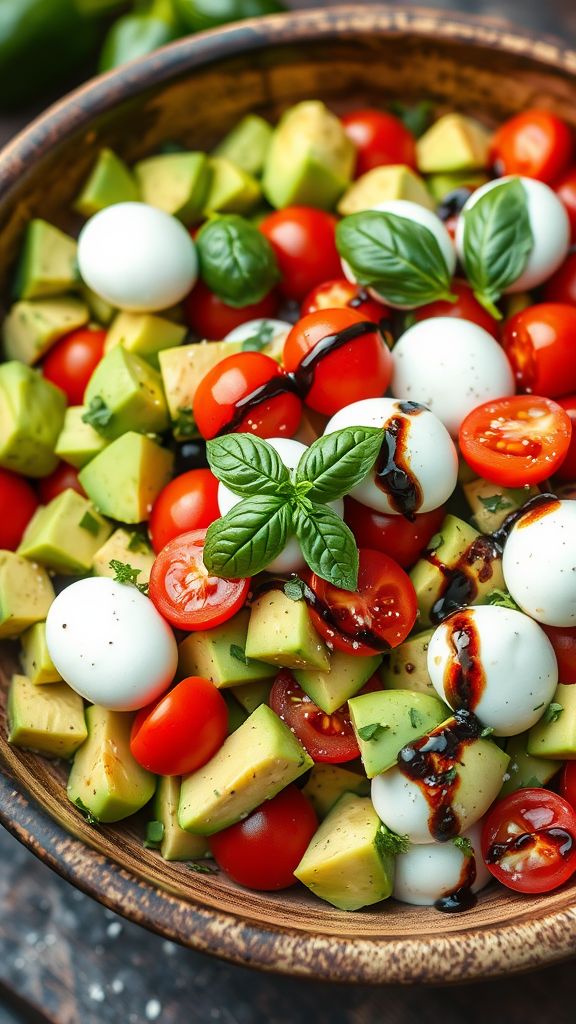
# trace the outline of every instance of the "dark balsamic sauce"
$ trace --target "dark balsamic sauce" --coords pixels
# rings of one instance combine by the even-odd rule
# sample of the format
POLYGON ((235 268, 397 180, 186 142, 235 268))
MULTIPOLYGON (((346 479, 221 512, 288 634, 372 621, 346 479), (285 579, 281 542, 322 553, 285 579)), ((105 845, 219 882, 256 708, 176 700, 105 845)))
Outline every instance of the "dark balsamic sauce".
POLYGON ((472 193, 472 189, 468 187, 460 187, 448 192, 437 206, 436 211, 437 216, 444 222, 459 214, 472 193))
POLYGON ((486 681, 481 659, 480 640, 474 620, 468 608, 453 614, 446 623, 451 654, 445 673, 444 682, 444 689, 447 701, 452 708, 475 711, 484 691, 486 681))
POLYGON ((444 894, 434 903, 435 909, 445 913, 457 913, 471 909, 477 904, 476 894, 471 890, 476 878, 476 867, 475 856, 464 856, 464 859, 457 887, 452 891, 444 894))
POLYGON ((433 625, 437 625, 451 614, 473 603, 478 594, 478 583, 485 583, 493 576, 493 564, 501 555, 501 549, 492 534, 475 538, 454 566, 448 567, 431 551, 425 552, 424 557, 440 571, 444 577, 440 594, 430 612, 430 619, 433 625), (475 565, 478 561, 482 562, 479 568, 475 565))
POLYGON ((555 509, 560 501, 555 494, 548 492, 533 496, 520 508, 512 512, 505 518, 500 527, 490 535, 495 544, 502 549, 513 528, 522 517, 526 516, 526 520, 522 524, 522 528, 536 521, 555 509))
POLYGON ((493 844, 488 850, 485 858, 487 864, 497 864, 509 854, 529 850, 536 846, 539 840, 544 840, 546 844, 553 846, 562 858, 566 858, 572 853, 575 841, 574 837, 568 830, 558 827, 550 827, 511 836, 503 842, 493 844))
POLYGON ((410 521, 414 521, 416 513, 422 503, 422 491, 416 478, 411 471, 407 451, 407 442, 409 430, 409 420, 401 416, 390 418, 384 429, 383 439, 379 455, 376 463, 375 482, 380 489, 385 492, 393 509, 410 521))

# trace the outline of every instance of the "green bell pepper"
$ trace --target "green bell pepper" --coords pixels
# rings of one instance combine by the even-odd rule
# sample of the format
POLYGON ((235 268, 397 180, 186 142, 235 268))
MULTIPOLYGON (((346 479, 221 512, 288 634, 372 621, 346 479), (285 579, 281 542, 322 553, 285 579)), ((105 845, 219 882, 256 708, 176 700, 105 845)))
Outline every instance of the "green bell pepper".
POLYGON ((184 25, 190 31, 200 31, 220 26, 227 23, 245 19, 285 11, 285 5, 277 0, 175 0, 176 9, 181 18, 184 25))
POLYGON ((181 27, 173 7, 171 0, 152 0, 140 8, 119 18, 111 27, 105 39, 100 58, 99 68, 101 72, 110 70, 134 59, 148 54, 177 38, 180 34, 181 27))

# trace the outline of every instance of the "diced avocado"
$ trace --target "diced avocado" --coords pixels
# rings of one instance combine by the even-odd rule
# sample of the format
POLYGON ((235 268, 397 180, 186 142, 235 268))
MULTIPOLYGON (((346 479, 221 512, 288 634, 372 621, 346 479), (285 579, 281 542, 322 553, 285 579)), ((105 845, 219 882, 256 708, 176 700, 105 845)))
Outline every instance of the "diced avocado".
POLYGON ((260 705, 268 702, 273 680, 269 678, 246 683, 234 688, 230 691, 243 709, 249 714, 256 710, 260 705))
POLYGON ((382 660, 381 656, 359 657, 335 650, 329 656, 329 667, 327 671, 315 670, 295 670, 294 675, 301 688, 319 708, 327 714, 331 714, 351 697, 357 693, 377 670, 382 660))
POLYGON ((392 894, 394 875, 394 856, 385 848, 386 831, 375 812, 369 798, 345 792, 319 827, 294 874, 308 888, 317 896, 342 910, 352 911, 380 902, 392 894))
POLYGON ((396 764, 398 753, 405 745, 422 736, 445 719, 448 709, 438 698, 408 690, 389 690, 363 694, 351 699, 349 703, 350 716, 367 776, 372 778, 396 764))
POLYGON ((117 312, 116 308, 109 303, 86 285, 82 283, 80 290, 83 300, 87 305, 92 319, 103 327, 107 327, 112 321, 117 312))
POLYGON ((207 630, 201 630, 190 633, 179 646, 178 674, 182 678, 189 676, 201 676, 211 681, 219 688, 238 686, 257 680, 270 679, 274 674, 274 669, 268 664, 246 658, 245 651, 250 611, 245 607, 233 617, 220 626, 207 630))
POLYGON ((57 683, 48 687, 36 686, 24 675, 13 675, 9 689, 7 707, 9 728, 8 741, 15 746, 36 751, 48 757, 61 758, 70 758, 86 739, 87 731, 84 714, 83 699, 64 683, 57 683))
POLYGON ((51 684, 62 681, 62 677, 54 665, 47 648, 45 622, 38 622, 25 631, 20 637, 21 647, 21 662, 24 675, 35 685, 51 684))
POLYGON ((531 756, 554 759, 576 758, 576 686, 572 684, 559 684, 554 695, 549 710, 543 709, 543 717, 529 732, 527 747, 527 751, 531 756))
POLYGON ((160 375, 143 359, 119 345, 108 352, 97 366, 89 381, 85 394, 85 403, 90 411, 94 407, 107 410, 107 422, 100 421, 97 428, 105 438, 114 439, 131 430, 147 433, 161 433, 169 427, 169 416, 160 375))
POLYGON ((263 704, 227 739, 214 757, 200 769, 183 779, 178 819, 181 827, 196 834, 209 835, 222 830, 247 816, 264 801, 271 799, 280 791, 312 767, 312 760, 291 731, 267 705, 263 704))
POLYGON ((94 504, 104 515, 128 524, 136 524, 148 519, 157 496, 171 479, 174 460, 173 453, 163 448, 145 435, 133 432, 127 432, 112 443, 81 470, 79 477, 82 486, 94 504))
POLYGON ((261 197, 261 188, 256 178, 245 172, 242 168, 223 157, 212 157, 209 161, 211 176, 210 185, 205 199, 204 210, 204 216, 217 212, 242 214, 248 212, 257 205, 261 197))
POLYGON ((123 202, 137 201, 141 199, 138 183, 129 168, 120 157, 108 148, 103 148, 100 152, 95 164, 83 188, 74 205, 76 210, 86 217, 90 217, 108 206, 123 202))
POLYGON ((498 529, 509 515, 522 507, 526 501, 540 493, 537 486, 511 489, 503 487, 482 479, 477 479, 463 485, 463 489, 474 518, 475 524, 482 533, 488 534, 498 529))
POLYGON ((87 411, 86 406, 71 406, 66 409, 63 426, 55 446, 55 454, 62 460, 79 469, 85 465, 108 445, 109 441, 105 438, 83 419, 87 411))
POLYGON ((35 371, 17 361, 0 364, 0 466, 28 476, 41 477, 49 475, 57 467, 58 459, 53 452, 62 427, 67 398, 62 391, 35 371))
POLYGON ((228 715, 228 736, 236 731, 246 720, 248 716, 247 712, 233 695, 231 691, 224 691, 223 696, 227 707, 228 715))
POLYGON ((252 606, 246 642, 245 652, 248 657, 289 668, 328 671, 330 663, 327 648, 312 625, 306 603, 302 600, 293 600, 279 590, 271 590, 255 600, 252 606))
POLYGON ((434 631, 430 629, 413 635, 386 655, 381 670, 381 677, 385 688, 397 690, 409 690, 434 696, 436 692, 429 675, 427 665, 427 654, 429 643, 434 631))
POLYGON ((104 544, 94 554, 92 567, 94 575, 114 578, 116 572, 109 565, 113 559, 129 565, 134 569, 139 570, 138 583, 148 583, 151 569, 155 559, 155 555, 149 543, 142 533, 117 528, 104 544))
POLYGON ((166 861, 187 861, 205 857, 209 852, 208 842, 202 837, 193 835, 183 830, 178 823, 178 809, 180 797, 181 783, 180 777, 159 777, 153 805, 154 818, 163 825, 163 835, 160 847, 160 854, 166 861))
POLYGON ((200 436, 194 422, 192 412, 194 397, 199 384, 206 374, 225 357, 236 354, 242 350, 242 342, 208 341, 200 342, 163 350, 159 354, 160 371, 175 438, 179 440, 200 436))
POLYGON ((498 796, 503 797, 521 788, 545 786, 560 768, 557 760, 531 756, 527 751, 528 733, 523 733, 506 740, 504 749, 510 758, 507 770, 507 777, 498 796))
POLYGON ((392 200, 401 199, 411 201, 421 205, 430 210, 434 210, 434 203, 425 183, 412 169, 405 165, 388 165, 374 168, 364 174, 350 185, 338 203, 338 212, 344 216, 374 208, 377 204, 392 200))
POLYGON ((249 174, 259 176, 262 172, 273 133, 271 125, 260 116, 253 114, 248 114, 229 132, 213 151, 213 156, 227 159, 249 174))
POLYGON ((452 192, 462 188, 467 188, 475 189, 488 182, 489 178, 487 174, 475 171, 464 171, 460 172, 433 174, 427 177, 426 182, 427 187, 435 202, 439 203, 452 192))
POLYGON ((18 550, 18 554, 55 572, 67 575, 80 575, 88 573, 92 567, 94 555, 112 532, 112 525, 98 513, 89 500, 69 487, 46 505, 38 508, 27 526, 18 550))
POLYGON ((159 365, 158 354, 162 350, 182 345, 187 333, 187 328, 166 318, 150 314, 138 314, 121 312, 115 318, 108 332, 105 345, 106 353, 118 345, 148 361, 157 369, 159 365))
POLYGON ((287 110, 274 131, 264 166, 263 185, 264 194, 274 208, 281 208, 295 204, 308 205, 332 210, 352 179, 356 160, 356 149, 347 136, 340 120, 319 101, 304 101, 287 110))
POLYGON ((156 777, 140 766, 130 751, 130 737, 134 714, 113 711, 94 705, 86 708, 87 739, 76 754, 69 776, 67 791, 69 800, 83 812, 104 823, 113 823, 134 814, 147 804, 155 793, 156 777))
POLYGON ((364 797, 370 795, 370 782, 364 776, 337 765, 332 764, 316 763, 312 769, 308 780, 302 790, 303 794, 310 800, 320 820, 325 818, 334 805, 344 793, 351 793, 364 797))
POLYGON ((34 299, 18 301, 11 308, 3 324, 4 351, 8 359, 16 359, 28 365, 32 365, 39 361, 55 342, 65 335, 87 323, 89 319, 89 311, 87 305, 79 299, 66 296, 55 298, 34 299))
POLYGON ((17 299, 33 299, 56 295, 74 288, 79 282, 77 266, 77 242, 56 227, 41 219, 33 219, 28 224, 14 284, 14 294, 17 299))
POLYGON ((473 118, 457 113, 449 113, 439 118, 420 138, 417 143, 417 164, 421 173, 446 173, 458 171, 487 169, 489 163, 489 150, 492 134, 481 124, 473 118))
POLYGON ((189 225, 200 219, 209 192, 212 172, 207 155, 201 152, 180 152, 153 156, 137 163, 133 169, 139 184, 143 201, 164 211, 180 219, 184 224, 189 225))
POLYGON ((35 624, 45 620, 49 609, 55 597, 53 586, 44 568, 10 551, 0 551, 0 639, 16 637, 35 624))

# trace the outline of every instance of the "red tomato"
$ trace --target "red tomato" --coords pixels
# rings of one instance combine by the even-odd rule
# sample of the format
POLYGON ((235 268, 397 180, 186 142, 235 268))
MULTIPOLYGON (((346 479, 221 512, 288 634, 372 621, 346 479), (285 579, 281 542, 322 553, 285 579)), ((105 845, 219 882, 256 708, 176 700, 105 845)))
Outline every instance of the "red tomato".
POLYGON ((206 528, 220 516, 217 497, 218 489, 218 480, 209 469, 193 469, 175 478, 160 493, 153 506, 149 522, 149 530, 153 548, 157 554, 169 541, 183 533, 198 529, 206 528))
POLYGON ((403 568, 409 568, 416 562, 434 535, 438 532, 445 517, 445 507, 441 506, 433 511, 417 514, 413 522, 400 515, 382 513, 367 507, 348 496, 344 498, 345 506, 345 521, 354 534, 358 543, 392 557, 403 568))
POLYGON ((300 302, 311 289, 322 282, 341 275, 341 262, 336 248, 335 239, 336 217, 324 211, 304 206, 293 206, 275 212, 264 218, 259 228, 274 248, 282 277, 280 289, 286 297, 300 302))
POLYGON ((209 575, 203 560, 204 544, 206 529, 189 531, 171 540, 155 558, 150 576, 149 595, 156 608, 170 624, 180 629, 192 631, 215 627, 228 620, 244 605, 250 586, 250 579, 230 580, 209 575))
POLYGON ((459 280, 454 280, 451 285, 451 291, 458 297, 455 303, 440 300, 420 307, 412 312, 416 322, 435 317, 453 317, 468 320, 479 326, 498 339, 498 323, 480 304, 475 297, 469 283, 459 280))
POLYGON ((38 488, 43 505, 47 504, 64 491, 68 489, 72 489, 83 496, 87 496, 78 479, 78 470, 64 462, 60 462, 56 469, 48 476, 43 478, 38 481, 38 488))
POLYGON ((137 762, 152 773, 165 776, 182 775, 195 771, 204 765, 221 747, 228 733, 228 714, 225 700, 213 683, 202 677, 192 676, 184 679, 157 701, 139 711, 134 721, 131 734, 130 749, 137 762))
POLYGON ((504 487, 519 487, 540 482, 548 478, 563 461, 569 448, 572 428, 569 416, 558 404, 547 398, 519 395, 482 404, 468 414, 461 425, 459 435, 460 450, 467 463, 480 476, 504 487))
POLYGON ((568 304, 552 303, 542 303, 524 309, 509 319, 504 326, 502 344, 514 371, 518 387, 524 391, 552 398, 576 391, 576 308, 568 304))
MULTIPOLYGON (((378 329, 374 326, 341 346, 322 355, 313 369, 312 386, 303 395, 306 404, 319 413, 330 416, 345 406, 362 399, 381 396, 387 389, 392 373, 392 359, 390 351, 378 329)), ((285 370, 289 372, 306 369, 305 357, 325 339, 367 322, 363 316, 351 309, 338 309, 332 308, 312 313, 300 320, 289 333, 284 344, 283 359, 285 370)))
POLYGON ((235 431, 253 433, 262 438, 284 436, 290 438, 296 433, 301 419, 302 405, 298 396, 291 390, 284 372, 275 360, 262 353, 247 351, 229 356, 222 360, 205 375, 197 388, 193 404, 193 412, 196 425, 204 438, 209 439, 223 432, 235 431), (274 393, 248 406, 247 399, 266 385, 271 385, 274 393), (244 404, 246 413, 238 418, 244 404))
POLYGON ((490 150, 490 156, 499 175, 522 175, 549 183, 558 178, 569 166, 573 152, 573 131, 563 120, 546 110, 531 109, 518 114, 504 122, 494 135, 490 150))
POLYGON ((548 892, 564 883, 576 871, 576 813, 569 803, 555 793, 539 788, 524 788, 511 794, 495 804, 485 820, 482 835, 482 854, 489 870, 497 880, 514 891, 526 893, 548 892))
POLYGON ((313 289, 306 297, 301 305, 300 316, 304 317, 312 313, 328 309, 341 308, 350 308, 367 320, 379 323, 389 315, 389 308, 370 296, 366 290, 360 286, 353 284, 343 277, 335 280, 327 281, 313 289))
POLYGON ((19 545, 23 534, 39 503, 36 493, 30 484, 22 477, 15 473, 0 468, 0 549, 14 551, 19 545))
POLYGON ((567 453, 563 461, 556 471, 555 474, 556 479, 565 482, 576 482, 576 394, 567 397, 557 399, 557 403, 566 411, 572 423, 572 435, 567 453))
POLYGON ((382 552, 362 547, 358 550, 360 555, 358 591, 352 592, 337 588, 314 574, 309 573, 308 582, 315 599, 310 608, 313 624, 322 637, 336 649, 358 656, 370 656, 401 644, 414 625, 417 614, 417 600, 412 581, 398 563, 382 552))
POLYGON ((69 405, 82 405, 87 385, 96 367, 103 357, 106 331, 81 328, 61 338, 51 349, 41 365, 44 377, 59 387, 66 393, 69 405))
POLYGON ((221 869, 241 886, 260 891, 270 891, 288 888, 297 882, 294 872, 303 856, 318 826, 317 818, 311 803, 295 785, 290 785, 269 801, 261 805, 242 821, 210 837, 209 841, 212 854, 221 869))
POLYGON ((559 675, 559 682, 563 684, 576 684, 576 627, 557 627, 546 625, 542 625, 552 644, 557 658, 559 675))
POLYGON ((543 287, 543 297, 546 302, 576 305, 576 251, 568 254, 564 262, 556 272, 548 280, 543 287))
POLYGON ((221 340, 230 332, 239 326, 253 319, 263 318, 267 319, 276 317, 278 306, 277 292, 273 290, 258 303, 238 308, 227 305, 208 289, 202 281, 199 281, 184 302, 184 313, 186 321, 191 330, 201 338, 213 341, 221 340))
POLYGON ((359 177, 375 167, 390 164, 404 164, 416 170, 417 166, 415 138, 399 119, 391 114, 372 109, 362 109, 347 114, 341 119, 346 133, 357 149, 356 177, 359 177))
POLYGON ((559 787, 560 794, 570 805, 574 809, 576 809, 576 761, 568 761, 564 766, 560 776, 559 787))
POLYGON ((562 202, 568 214, 571 231, 571 243, 576 242, 576 167, 572 167, 562 178, 555 183, 554 190, 562 202))

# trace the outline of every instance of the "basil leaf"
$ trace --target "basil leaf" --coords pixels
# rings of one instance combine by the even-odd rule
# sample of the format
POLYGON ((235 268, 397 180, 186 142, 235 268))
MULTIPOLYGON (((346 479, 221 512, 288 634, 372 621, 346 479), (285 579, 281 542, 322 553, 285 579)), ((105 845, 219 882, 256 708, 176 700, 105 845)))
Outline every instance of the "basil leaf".
POLYGON ((407 105, 397 101, 393 101, 389 106, 390 111, 398 118, 411 133, 417 138, 424 134, 430 123, 432 118, 432 102, 425 100, 413 105, 407 105))
POLYGON ((350 530, 333 510, 326 506, 305 500, 309 508, 298 505, 294 511, 294 526, 305 560, 312 571, 338 588, 352 591, 356 590, 358 581, 359 555, 354 537, 350 530))
POLYGON ((285 595, 292 600, 296 601, 301 600, 304 596, 306 584, 299 578, 294 576, 294 578, 287 580, 284 584, 283 590, 285 595))
POLYGON ((367 210, 347 216, 336 227, 336 242, 339 253, 346 260, 359 283, 373 286, 382 298, 396 305, 418 306, 440 299, 455 301, 455 297, 450 292, 450 272, 436 238, 428 228, 398 215, 381 211, 367 210))
POLYGON ((502 315, 495 305, 503 291, 520 277, 526 266, 533 244, 526 194, 520 180, 516 178, 498 185, 486 193, 467 210, 463 211, 463 261, 466 275, 479 302, 497 319, 501 319, 502 315))
POLYGON ((372 468, 378 456, 383 440, 383 432, 381 428, 360 427, 342 429, 318 438, 303 454, 298 464, 295 481, 296 486, 307 481, 311 485, 306 492, 306 496, 313 501, 325 502, 332 501, 345 495, 365 478, 372 468))
POLYGON ((474 857, 474 849, 471 841, 468 837, 460 836, 453 839, 454 846, 466 857, 474 857))
POLYGON ((258 302, 269 293, 280 277, 275 255, 271 245, 258 228, 240 216, 231 214, 213 218, 204 225, 196 239, 201 277, 208 287, 224 302, 236 308, 240 308, 258 302))
POLYGON ((263 439, 249 434, 236 434, 232 433, 207 442, 206 450, 210 468, 216 477, 234 493, 241 496, 270 495, 278 495, 279 485, 290 482, 290 475, 275 449, 263 439))
POLYGON ((285 547, 291 528, 290 508, 285 498, 268 495, 260 495, 245 499, 232 508, 225 516, 211 524, 207 532, 204 549, 204 563, 208 571, 215 576, 230 578, 251 577, 264 569, 285 547))
POLYGON ((241 342, 241 351, 254 351, 261 352, 274 339, 274 325, 269 321, 263 319, 258 328, 253 335, 247 337, 241 342))

